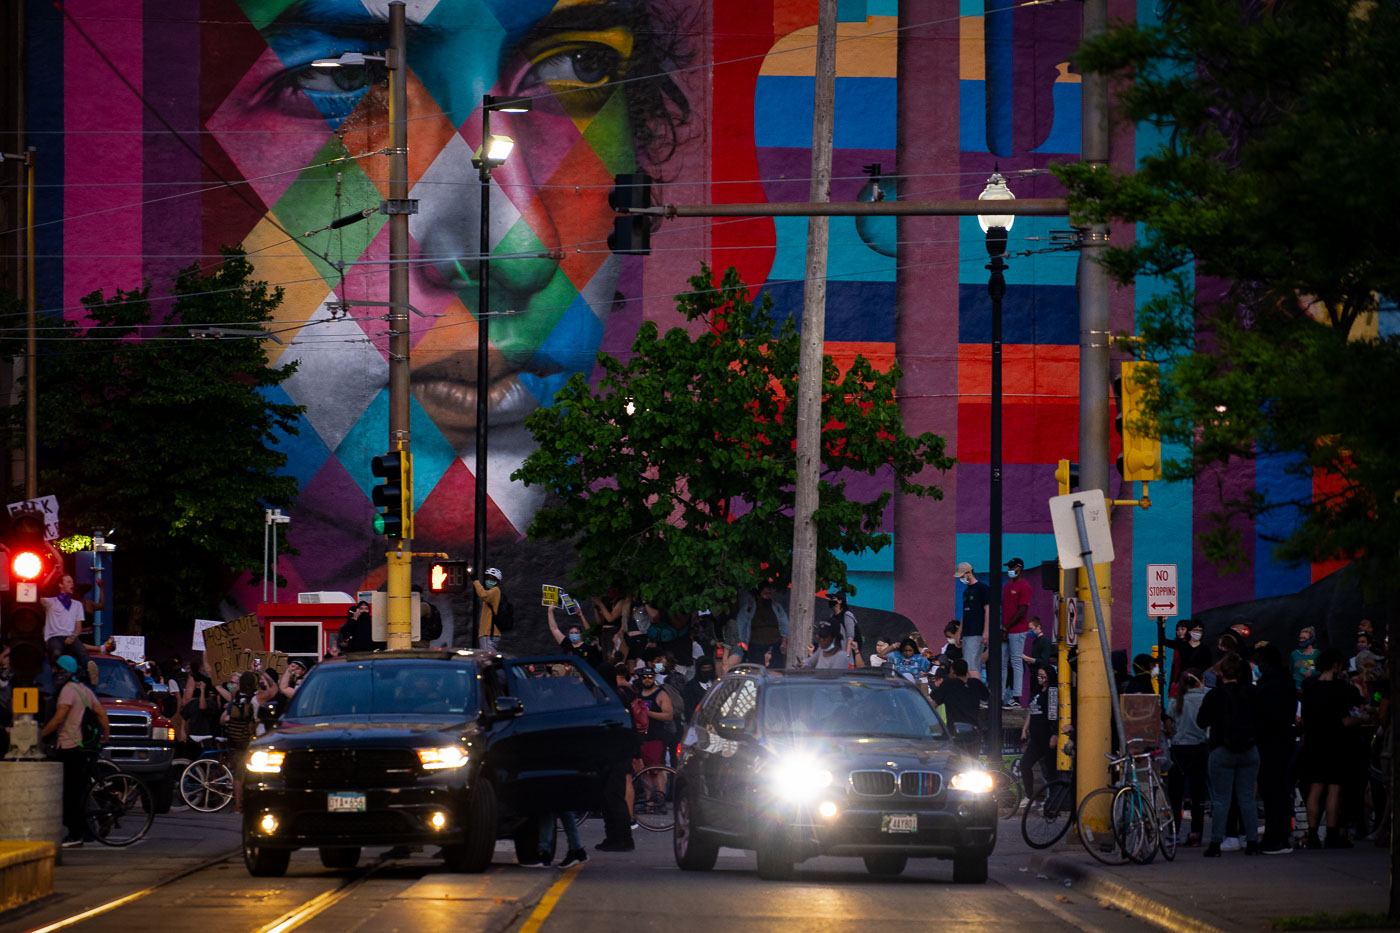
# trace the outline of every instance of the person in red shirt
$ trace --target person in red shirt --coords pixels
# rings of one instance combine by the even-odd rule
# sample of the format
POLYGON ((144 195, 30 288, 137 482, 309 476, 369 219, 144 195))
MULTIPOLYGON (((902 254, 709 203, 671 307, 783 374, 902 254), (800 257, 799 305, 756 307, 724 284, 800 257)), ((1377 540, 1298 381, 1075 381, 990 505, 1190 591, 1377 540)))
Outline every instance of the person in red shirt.
POLYGON ((1006 563, 1008 580, 1004 585, 1001 602, 1002 628, 1007 635, 1007 650, 1002 653, 1002 668, 999 683, 1002 687, 1004 707, 1011 708, 1023 705, 1023 696, 1025 684, 1025 667, 1023 656, 1030 629, 1029 618, 1030 587, 1023 577, 1024 563, 1021 558, 1013 558, 1006 563), (1006 686, 1008 662, 1012 668, 1013 686, 1008 690, 1006 686))

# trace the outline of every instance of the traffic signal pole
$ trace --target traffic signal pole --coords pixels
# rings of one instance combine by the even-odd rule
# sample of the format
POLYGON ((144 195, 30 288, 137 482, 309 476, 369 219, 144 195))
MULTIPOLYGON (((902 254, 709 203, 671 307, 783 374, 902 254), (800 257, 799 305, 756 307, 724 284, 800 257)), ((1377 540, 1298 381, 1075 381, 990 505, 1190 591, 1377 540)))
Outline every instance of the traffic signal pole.
POLYGON ((406 501, 402 532, 386 554, 387 563, 388 649, 405 649, 411 647, 412 489, 412 466, 410 436, 409 216, 417 206, 408 199, 406 36, 406 8, 403 0, 390 0, 390 46, 386 55, 390 99, 389 196, 380 209, 389 215, 389 451, 403 451, 406 463, 402 479, 406 501))

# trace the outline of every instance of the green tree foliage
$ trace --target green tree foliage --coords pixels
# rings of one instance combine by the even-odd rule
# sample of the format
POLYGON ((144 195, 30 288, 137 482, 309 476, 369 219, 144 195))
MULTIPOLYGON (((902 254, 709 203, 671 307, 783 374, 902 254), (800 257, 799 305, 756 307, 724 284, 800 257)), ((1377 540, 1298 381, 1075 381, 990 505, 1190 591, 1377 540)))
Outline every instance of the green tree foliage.
MULTIPOLYGON (((239 571, 262 571, 263 507, 287 506, 296 494, 296 479, 278 473, 288 458, 275 447, 281 436, 296 433, 295 420, 302 407, 269 401, 265 393, 291 375, 295 366, 270 367, 259 339, 234 336, 200 340, 190 338, 191 329, 216 326, 261 335, 283 293, 251 279, 253 269, 240 250, 224 250, 224 261, 206 275, 194 265, 178 273, 171 305, 151 301, 150 288, 86 296, 81 320, 43 320, 38 385, 39 495, 57 495, 64 534, 116 528, 116 593, 106 597, 134 632, 183 629, 196 616, 211 617, 239 571), (158 321, 156 308, 169 309, 158 321)), ((7 412, 12 437, 22 444, 25 419, 23 398, 7 412)), ((5 353, 23 353, 22 331, 11 330, 5 353)))
POLYGON ((1164 438, 1187 453, 1168 465, 1169 476, 1205 478, 1213 470, 1259 455, 1286 455, 1296 474, 1316 478, 1320 495, 1295 502, 1268 501, 1255 495, 1225 499, 1207 541, 1217 559, 1239 558, 1239 541, 1226 524, 1231 517, 1282 509, 1299 517, 1277 553, 1282 559, 1383 558, 1383 573, 1393 577, 1400 540, 1400 445, 1385 407, 1400 384, 1400 340, 1376 335, 1378 296, 1400 296, 1400 233, 1389 191, 1394 153, 1400 145, 1400 112, 1388 91, 1400 85, 1400 6, 1367 0, 1175 1, 1161 5, 1160 26, 1122 26, 1080 48, 1077 65, 1116 76, 1118 119, 1163 130, 1165 142, 1125 175, 1076 164, 1055 166, 1077 219, 1139 224, 1136 243, 1106 251, 1105 265, 1125 285, 1140 275, 1161 275, 1167 286, 1137 313, 1144 355, 1167 363, 1154 406, 1164 438))
MULTIPOLYGON (((767 295, 757 306, 732 267, 717 285, 704 264, 677 306, 692 328, 674 327, 662 335, 653 321, 642 325, 626 362, 600 353, 601 381, 596 391, 578 374, 557 394, 555 405, 537 410, 525 421, 539 447, 512 477, 555 494, 529 527, 531 537, 575 539, 580 561, 576 572, 585 592, 599 593, 611 585, 677 611, 728 603, 739 589, 768 578, 785 585, 791 571, 799 337, 791 321, 776 324, 767 295)), ((823 366, 823 462, 818 513, 818 579, 845 586, 847 565, 833 552, 877 551, 891 542, 879 529, 890 491, 866 502, 848 498, 846 478, 857 474, 890 478, 901 493, 939 499, 942 491, 915 479, 928 467, 945 470, 953 466, 938 435, 906 435, 896 396, 899 367, 881 373, 859 356, 843 376, 828 356, 823 366)))

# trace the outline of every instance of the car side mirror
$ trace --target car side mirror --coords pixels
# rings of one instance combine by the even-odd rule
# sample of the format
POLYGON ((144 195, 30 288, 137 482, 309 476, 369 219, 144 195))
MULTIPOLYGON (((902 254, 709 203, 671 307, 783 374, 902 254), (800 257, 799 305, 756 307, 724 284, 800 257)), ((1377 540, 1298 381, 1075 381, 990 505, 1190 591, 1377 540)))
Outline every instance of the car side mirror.
POLYGON ((978 730, 972 725, 964 722, 955 722, 951 724, 954 744, 962 748, 975 748, 979 738, 978 730))
POLYGON ((721 718, 716 723, 716 729, 719 734, 731 738, 737 737, 746 733, 747 724, 744 718, 721 718))
POLYGON ((519 717, 523 712, 523 704, 520 698, 511 696, 500 696, 495 701, 495 718, 504 720, 519 717))

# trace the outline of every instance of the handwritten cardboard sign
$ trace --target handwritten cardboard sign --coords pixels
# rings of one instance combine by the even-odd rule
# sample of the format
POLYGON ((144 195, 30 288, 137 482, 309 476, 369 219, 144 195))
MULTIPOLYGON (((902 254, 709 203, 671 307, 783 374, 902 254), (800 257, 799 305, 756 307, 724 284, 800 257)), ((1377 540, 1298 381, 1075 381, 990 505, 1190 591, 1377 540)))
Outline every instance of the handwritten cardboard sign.
POLYGON ((249 614, 234 620, 205 629, 203 635, 205 645, 204 656, 214 682, 221 683, 230 679, 237 671, 253 669, 249 666, 239 667, 241 652, 265 654, 263 639, 256 614, 249 614))
POLYGON ((192 642, 192 649, 201 652, 205 650, 205 644, 203 634, 207 629, 218 625, 225 624, 220 620, 212 620, 196 619, 194 623, 194 628, 192 642))
POLYGON ((145 661, 145 636, 116 635, 111 637, 114 644, 113 653, 128 661, 139 663, 145 661))

